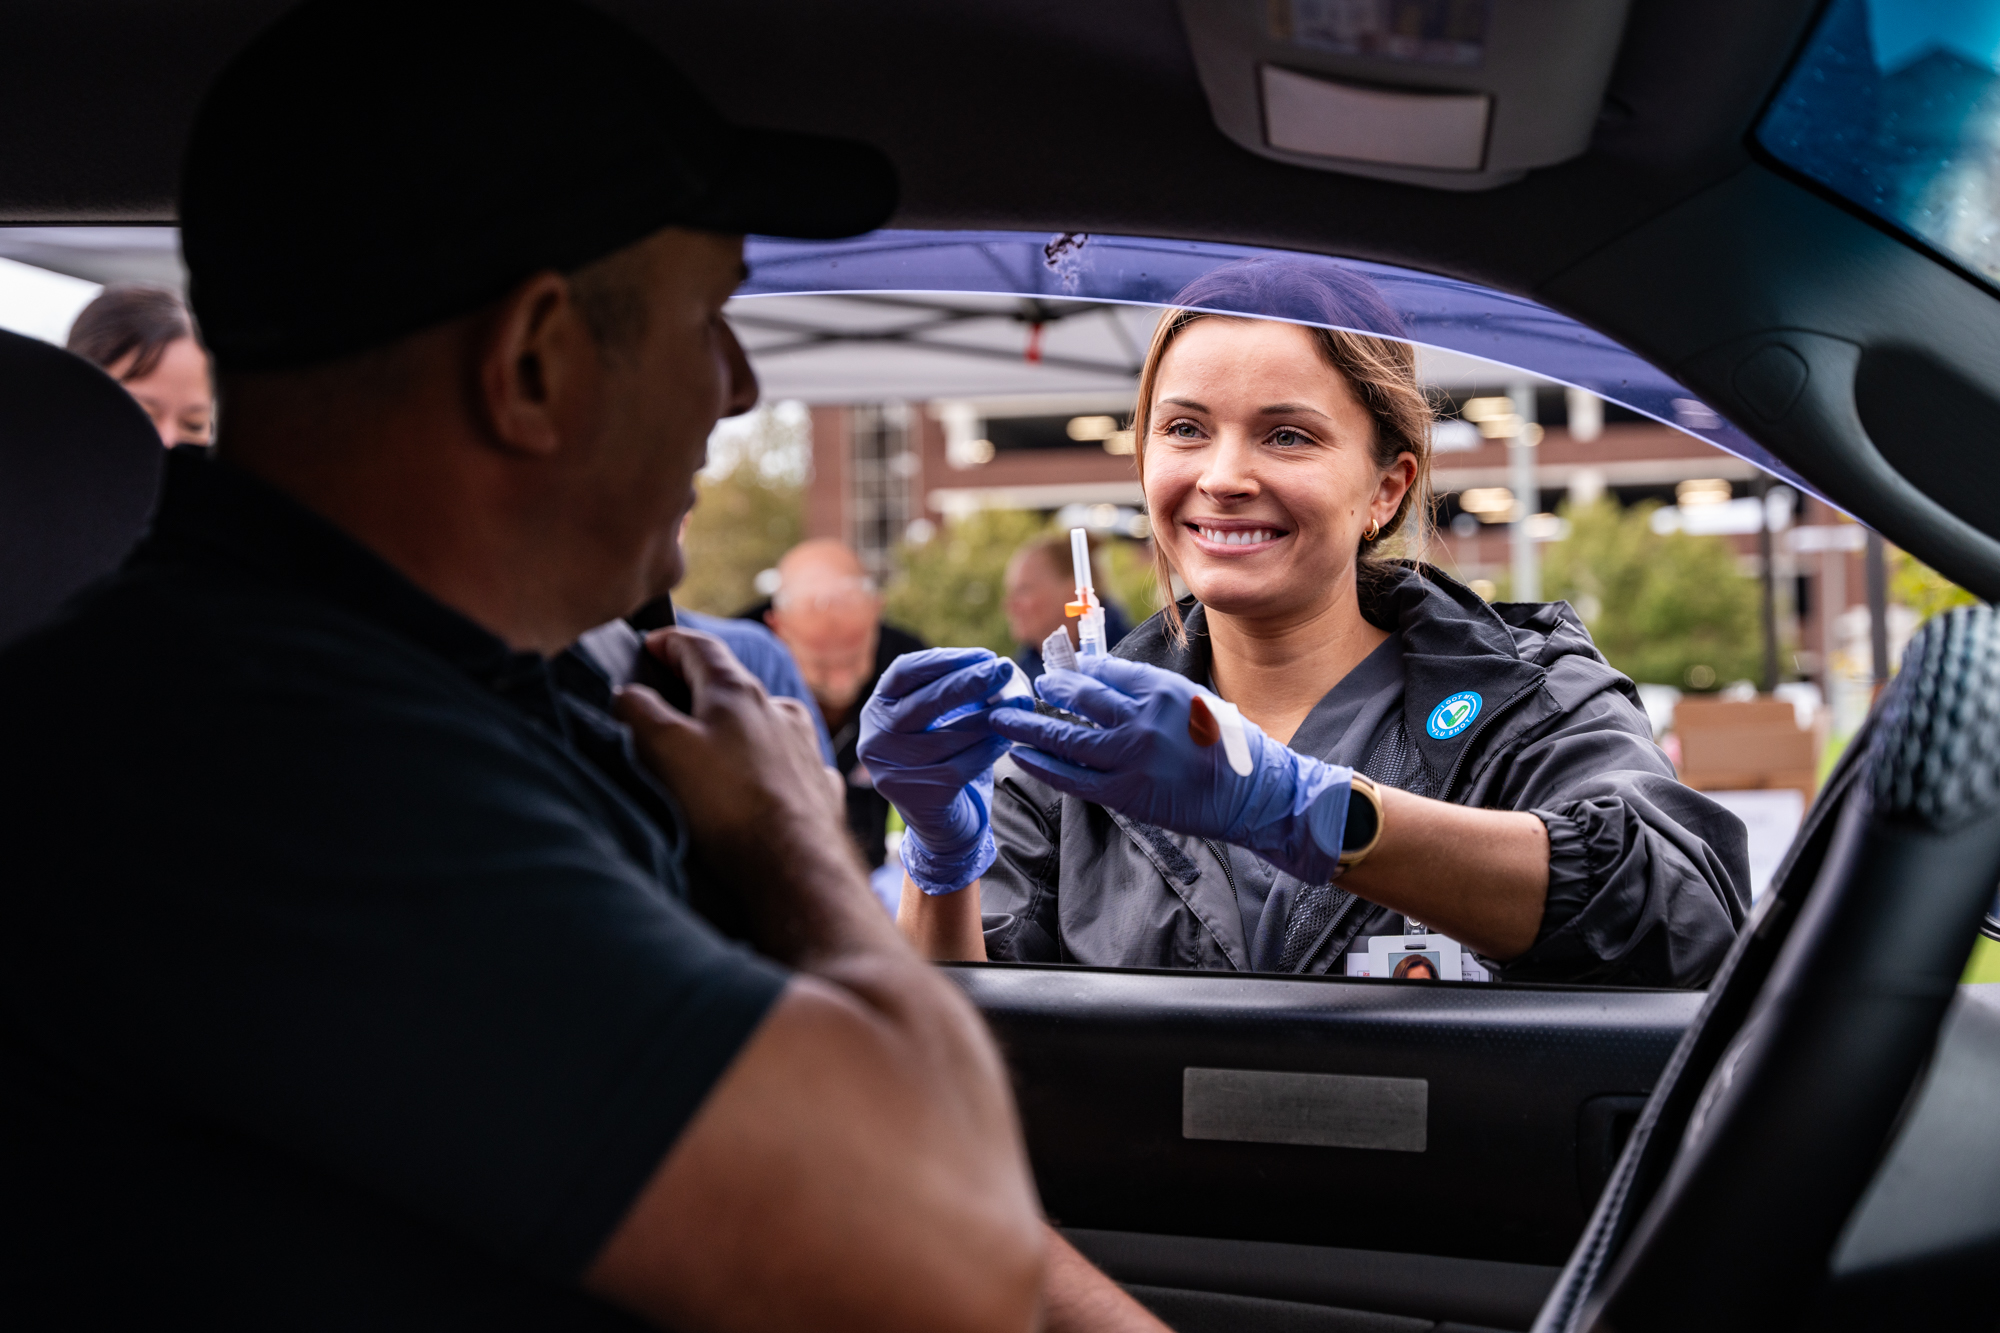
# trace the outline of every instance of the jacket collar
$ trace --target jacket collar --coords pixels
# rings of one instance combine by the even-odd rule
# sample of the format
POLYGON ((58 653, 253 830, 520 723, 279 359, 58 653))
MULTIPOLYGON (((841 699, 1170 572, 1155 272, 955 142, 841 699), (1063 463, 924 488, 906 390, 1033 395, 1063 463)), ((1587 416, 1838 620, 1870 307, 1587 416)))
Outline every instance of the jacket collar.
MULTIPOLYGON (((1362 613, 1373 625, 1401 633, 1403 644, 1405 729, 1428 765, 1442 780, 1456 769, 1462 754, 1491 718, 1534 692, 1547 676, 1541 665, 1523 658, 1520 641, 1494 607, 1440 569, 1416 562, 1394 561, 1377 566, 1379 572, 1362 588, 1362 613)), ((1181 603, 1186 638, 1174 636, 1162 611, 1119 642, 1114 655, 1162 667, 1203 685, 1210 679, 1212 655, 1204 608, 1191 597, 1181 603)))

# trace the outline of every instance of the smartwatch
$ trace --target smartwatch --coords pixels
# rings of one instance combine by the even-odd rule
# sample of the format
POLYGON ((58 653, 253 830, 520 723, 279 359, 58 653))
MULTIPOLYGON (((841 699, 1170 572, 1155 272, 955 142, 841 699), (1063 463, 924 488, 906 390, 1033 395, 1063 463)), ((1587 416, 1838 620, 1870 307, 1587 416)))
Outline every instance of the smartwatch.
POLYGON ((1379 784, 1357 772, 1351 777, 1351 789, 1338 864, 1343 869, 1350 868, 1362 862, 1374 849, 1381 837, 1384 820, 1379 784))

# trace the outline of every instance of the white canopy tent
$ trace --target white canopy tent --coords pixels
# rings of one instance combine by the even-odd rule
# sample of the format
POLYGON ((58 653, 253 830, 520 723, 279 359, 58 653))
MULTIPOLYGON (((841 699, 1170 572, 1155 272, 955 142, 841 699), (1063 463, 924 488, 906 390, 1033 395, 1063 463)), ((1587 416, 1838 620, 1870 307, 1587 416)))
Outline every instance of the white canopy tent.
MULTIPOLYGON (((977 294, 867 293, 756 296, 732 300, 727 312, 759 375, 766 398, 825 403, 974 400, 986 415, 1002 415, 1000 399, 1019 398, 1024 415, 1054 400, 1083 405, 1106 399, 1129 403, 1159 312, 1156 307, 977 294)), ((1420 375, 1428 385, 1445 390, 1555 381, 1460 353, 1421 347, 1420 375)))
MULTIPOLYGON (((870 291, 835 294, 746 296, 729 302, 728 313, 758 372, 767 399, 826 403, 974 401, 999 416, 995 399, 1030 398, 1091 403, 1129 399, 1158 314, 1157 307, 991 294, 870 291)), ((157 226, 0 227, 0 258, 93 283, 146 282, 184 288, 176 228, 157 226)), ((1420 368, 1427 383, 1446 389, 1548 380, 1458 353, 1424 349, 1420 368)))

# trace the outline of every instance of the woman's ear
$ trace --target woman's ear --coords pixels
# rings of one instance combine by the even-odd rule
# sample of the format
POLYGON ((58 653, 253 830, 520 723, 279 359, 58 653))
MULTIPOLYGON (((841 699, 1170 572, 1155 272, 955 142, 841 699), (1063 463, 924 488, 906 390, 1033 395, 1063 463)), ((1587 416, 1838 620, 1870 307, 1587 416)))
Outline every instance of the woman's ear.
POLYGON ((1393 520, 1416 479, 1418 468, 1416 456, 1406 450, 1380 474, 1377 491, 1370 505, 1370 519, 1385 527, 1393 520))

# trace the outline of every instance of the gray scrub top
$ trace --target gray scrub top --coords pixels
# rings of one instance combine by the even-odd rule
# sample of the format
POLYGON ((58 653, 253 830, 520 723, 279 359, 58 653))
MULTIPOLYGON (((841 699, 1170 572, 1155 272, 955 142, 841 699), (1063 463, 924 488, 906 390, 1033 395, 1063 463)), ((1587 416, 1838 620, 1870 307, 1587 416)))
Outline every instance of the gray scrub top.
MULTIPOLYGON (((1288 743, 1294 751, 1358 770, 1402 712, 1404 688, 1403 643, 1401 633, 1393 633, 1316 703, 1288 743)), ((1290 879, 1280 888, 1277 868, 1250 851, 1230 845, 1227 849, 1252 970, 1277 971, 1297 882, 1290 879)))

